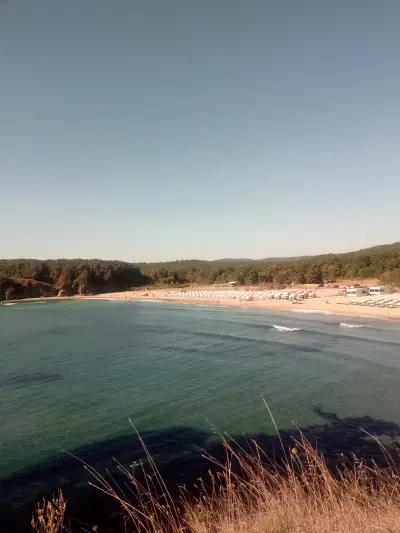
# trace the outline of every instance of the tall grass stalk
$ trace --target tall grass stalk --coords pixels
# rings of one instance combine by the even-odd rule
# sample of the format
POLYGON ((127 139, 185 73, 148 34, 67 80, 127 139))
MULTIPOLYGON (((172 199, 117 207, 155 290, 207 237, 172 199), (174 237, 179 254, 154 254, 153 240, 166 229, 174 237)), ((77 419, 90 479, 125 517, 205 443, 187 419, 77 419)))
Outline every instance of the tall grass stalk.
MULTIPOLYGON (((335 470, 330 469, 323 457, 301 434, 289 449, 281 441, 283 461, 271 459, 254 440, 245 448, 230 438, 224 439, 225 457, 220 461, 204 452, 210 463, 209 477, 188 490, 183 490, 176 496, 171 495, 149 451, 138 434, 145 453, 147 466, 139 465, 138 469, 130 469, 116 462, 119 473, 118 479, 109 473, 105 476, 89 465, 85 465, 91 479, 90 484, 119 503, 124 519, 123 532, 167 533, 400 533, 400 473, 389 452, 381 447, 388 464, 385 468, 359 460, 350 465, 344 463, 335 470)), ((62 531, 66 503, 60 493, 51 503, 37 506, 32 525, 38 533, 58 533, 62 531)))
POLYGON ((60 533, 66 530, 64 525, 65 523, 66 501, 61 490, 58 490, 58 493, 49 500, 44 499, 36 504, 32 517, 31 522, 32 529, 38 533, 60 533))
POLYGON ((393 463, 383 469, 360 461, 332 472, 321 455, 301 436, 286 453, 286 459, 281 463, 269 459, 257 443, 253 441, 249 450, 245 450, 232 440, 225 441, 226 456, 223 462, 205 454, 215 468, 211 469, 208 480, 199 482, 196 495, 184 490, 176 499, 170 495, 147 449, 143 444, 151 472, 143 470, 140 476, 119 465, 125 477, 125 485, 115 483, 112 478, 108 480, 88 466, 95 487, 118 501, 125 515, 127 531, 142 531, 148 533, 213 533, 333 533, 400 532, 400 476, 393 463))

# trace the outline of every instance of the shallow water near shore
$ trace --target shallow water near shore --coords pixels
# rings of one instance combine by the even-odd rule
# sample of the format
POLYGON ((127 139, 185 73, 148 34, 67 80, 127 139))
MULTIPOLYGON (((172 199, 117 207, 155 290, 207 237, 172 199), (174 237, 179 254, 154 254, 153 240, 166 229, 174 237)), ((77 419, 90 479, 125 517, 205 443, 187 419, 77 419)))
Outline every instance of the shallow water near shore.
MULTIPOLYGON (((284 312, 275 313, 235 308, 211 307, 148 302, 87 300, 26 303, 0 307, 0 421, 2 432, 0 447, 0 477, 8 488, 15 486, 14 480, 41 470, 46 463, 65 456, 61 450, 95 449, 97 461, 103 454, 105 462, 116 451, 111 444, 133 437, 133 431, 128 422, 130 417, 140 432, 158 441, 157 453, 161 459, 164 448, 173 457, 186 453, 186 445, 205 445, 218 438, 218 431, 232 434, 273 435, 273 428, 263 404, 262 397, 268 402, 280 429, 316 426, 326 423, 326 413, 348 420, 379 420, 389 424, 387 432, 396 440, 400 414, 397 401, 400 388, 400 323, 367 319, 342 319, 338 316, 284 312), (362 328, 344 328, 339 325, 341 321, 359 324, 362 328), (171 428, 191 438, 178 440, 171 428), (298 331, 279 331, 274 325, 298 329, 298 331)), ((68 476, 68 466, 57 469, 58 480, 68 476)), ((7 495, 10 502, 14 497, 10 488, 7 495)), ((49 488, 53 489, 54 478, 49 478, 49 488)), ((46 485, 44 473, 40 490, 46 485)))

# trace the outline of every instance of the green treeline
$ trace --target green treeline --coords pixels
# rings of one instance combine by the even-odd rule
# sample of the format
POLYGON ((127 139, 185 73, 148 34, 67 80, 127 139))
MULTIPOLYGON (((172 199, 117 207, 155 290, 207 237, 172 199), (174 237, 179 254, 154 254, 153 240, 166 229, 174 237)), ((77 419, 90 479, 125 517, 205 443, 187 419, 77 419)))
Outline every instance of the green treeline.
POLYGON ((329 254, 318 256, 283 259, 198 261, 194 260, 177 261, 166 263, 145 263, 139 264, 142 272, 157 283, 166 285, 223 283, 233 281, 248 285, 262 283, 278 285, 296 283, 311 283, 320 284, 341 279, 377 278, 387 284, 400 285, 400 242, 390 245, 384 245, 353 252, 341 254, 329 254))
POLYGON ((66 296, 78 294, 89 294, 125 290, 152 282, 143 275, 138 267, 132 264, 120 261, 86 260, 79 259, 67 260, 46 260, 18 259, 16 260, 0 260, 0 300, 18 298, 48 296, 66 296))
POLYGON ((91 294, 125 290, 146 285, 165 286, 224 283, 234 280, 245 285, 264 283, 272 285, 282 285, 294 283, 309 283, 318 284, 345 279, 378 278, 381 282, 400 287, 400 242, 342 254, 329 254, 318 256, 282 259, 251 260, 247 259, 210 261, 188 260, 159 263, 142 263, 136 264, 119 261, 85 260, 81 259, 65 260, 34 260, 30 259, 0 260, 0 300, 30 297, 83 294, 91 294))

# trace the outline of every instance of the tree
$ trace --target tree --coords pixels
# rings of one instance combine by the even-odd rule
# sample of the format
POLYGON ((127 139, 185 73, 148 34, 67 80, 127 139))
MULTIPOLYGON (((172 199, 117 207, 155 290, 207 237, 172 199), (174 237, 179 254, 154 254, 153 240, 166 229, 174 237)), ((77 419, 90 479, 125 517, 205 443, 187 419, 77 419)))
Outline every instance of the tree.
POLYGON ((306 273, 305 274, 305 279, 306 283, 314 284, 318 284, 318 285, 323 283, 323 277, 321 265, 317 264, 312 264, 308 269, 306 273))

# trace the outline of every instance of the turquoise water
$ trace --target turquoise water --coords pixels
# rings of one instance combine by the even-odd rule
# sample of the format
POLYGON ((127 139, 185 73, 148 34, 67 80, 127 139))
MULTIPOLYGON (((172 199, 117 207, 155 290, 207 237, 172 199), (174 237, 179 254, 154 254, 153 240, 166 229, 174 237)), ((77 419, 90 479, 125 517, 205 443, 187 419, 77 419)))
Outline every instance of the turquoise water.
POLYGON ((143 302, 87 301, 21 303, 11 306, 0 306, 0 425, 2 432, 0 447, 1 479, 10 479, 63 454, 62 449, 73 451, 83 446, 101 445, 132 434, 128 419, 132 418, 140 433, 155 432, 166 436, 168 428, 190 428, 202 433, 204 440, 213 439, 217 432, 256 434, 271 434, 272 428, 261 399, 267 400, 280 428, 324 424, 322 410, 355 420, 366 416, 400 424, 398 402, 400 387, 400 323, 387 321, 346 319, 364 325, 359 329, 339 328, 340 318, 330 315, 303 314, 291 312, 274 313, 240 309, 143 302), (273 328, 273 323, 302 329, 295 332, 280 332, 273 328))

